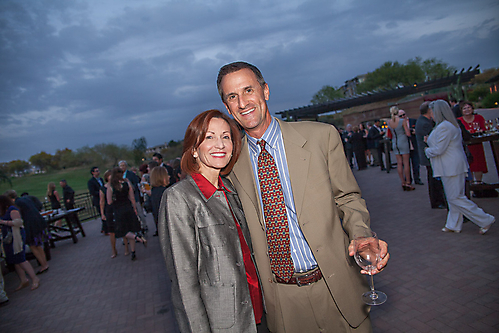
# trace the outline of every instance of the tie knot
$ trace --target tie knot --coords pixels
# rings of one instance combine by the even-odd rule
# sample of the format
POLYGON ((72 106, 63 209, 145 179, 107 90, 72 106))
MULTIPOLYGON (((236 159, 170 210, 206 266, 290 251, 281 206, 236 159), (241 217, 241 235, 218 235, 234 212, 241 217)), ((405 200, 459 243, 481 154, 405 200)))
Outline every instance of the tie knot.
POLYGON ((265 149, 266 142, 262 139, 263 140, 261 140, 257 142, 258 144, 259 145, 260 145, 262 150, 265 149))

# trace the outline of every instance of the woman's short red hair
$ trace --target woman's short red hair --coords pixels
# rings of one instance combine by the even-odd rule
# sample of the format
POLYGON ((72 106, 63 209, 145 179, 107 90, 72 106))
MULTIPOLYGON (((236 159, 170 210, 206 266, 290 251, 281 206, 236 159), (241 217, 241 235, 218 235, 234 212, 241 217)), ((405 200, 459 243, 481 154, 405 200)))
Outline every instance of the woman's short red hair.
POLYGON ((233 120, 227 115, 218 110, 213 109, 211 110, 205 111, 195 117, 188 126, 185 135, 183 145, 183 152, 181 162, 181 169, 188 174, 198 173, 199 168, 198 164, 193 155, 194 152, 204 140, 210 121, 214 118, 224 119, 229 125, 231 133, 231 138, 233 146, 232 156, 228 164, 221 171, 221 175, 227 175, 231 171, 239 156, 241 148, 241 143, 242 133, 235 121, 233 120))

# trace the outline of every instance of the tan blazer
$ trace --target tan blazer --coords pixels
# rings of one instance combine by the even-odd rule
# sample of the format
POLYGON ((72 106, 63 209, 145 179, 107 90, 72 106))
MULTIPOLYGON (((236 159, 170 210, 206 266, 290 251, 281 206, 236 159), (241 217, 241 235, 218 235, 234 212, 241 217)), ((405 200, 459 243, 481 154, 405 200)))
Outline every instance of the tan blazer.
MULTIPOLYGON (((340 136, 334 127, 326 124, 310 122, 300 122, 288 123, 279 121, 282 132, 299 225, 307 241, 324 276, 332 298, 336 303, 339 310, 351 326, 356 327, 362 323, 368 314, 369 308, 361 301, 361 294, 368 289, 366 280, 360 273, 360 269, 348 254, 348 245, 356 230, 369 228, 369 214, 356 181, 346 160, 340 136)), ((264 222, 252 170, 246 137, 243 143, 241 155, 229 177, 236 189, 243 206, 250 232, 257 265, 263 288, 269 329, 282 331, 275 313, 278 301, 275 290, 275 280, 270 268, 270 262, 268 257, 264 222)))

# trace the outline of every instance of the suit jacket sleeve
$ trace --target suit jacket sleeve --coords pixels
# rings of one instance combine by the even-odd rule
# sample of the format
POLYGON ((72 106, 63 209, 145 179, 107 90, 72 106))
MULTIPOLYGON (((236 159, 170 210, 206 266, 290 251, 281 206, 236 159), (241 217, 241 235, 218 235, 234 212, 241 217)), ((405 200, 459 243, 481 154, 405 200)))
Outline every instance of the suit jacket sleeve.
POLYGON ((342 220, 343 227, 348 234, 351 241, 357 230, 358 232, 369 228, 370 217, 365 202, 361 197, 360 189, 352 173, 345 156, 339 135, 337 131, 332 129, 330 132, 329 149, 328 155, 329 175, 335 201, 340 213, 340 217, 342 220))
POLYGON ((97 180, 93 177, 88 181, 87 185, 89 192, 90 193, 92 197, 99 197, 99 194, 100 186, 97 180))
POLYGON ((431 135, 433 140, 427 140, 430 142, 435 143, 425 150, 425 155, 429 158, 435 157, 443 154, 447 149, 454 134, 449 131, 449 127, 444 124, 442 124, 436 128, 431 135))
POLYGON ((176 318, 181 332, 211 332, 205 305, 201 296, 201 289, 199 284, 197 250, 198 236, 195 230, 195 218, 193 214, 194 209, 190 207, 189 200, 182 195, 181 191, 176 191, 174 186, 165 191, 161 203, 158 225, 161 247, 172 283, 172 301, 175 308, 176 318))

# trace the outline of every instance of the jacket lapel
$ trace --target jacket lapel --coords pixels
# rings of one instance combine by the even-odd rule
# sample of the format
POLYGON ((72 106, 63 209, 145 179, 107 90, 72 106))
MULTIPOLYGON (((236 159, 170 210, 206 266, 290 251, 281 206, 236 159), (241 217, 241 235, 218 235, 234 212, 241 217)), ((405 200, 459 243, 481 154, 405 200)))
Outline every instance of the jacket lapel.
POLYGON ((239 193, 239 197, 241 197, 241 191, 250 199, 258 216, 258 218, 263 229, 264 227, 261 209, 257 193, 257 189, 256 185, 249 155, 249 150, 247 142, 246 135, 243 139, 243 142, 240 156, 238 161, 235 165, 232 171, 231 178, 240 183, 240 187, 238 189, 239 193))
POLYGON ((304 148, 307 141, 301 134, 294 129, 291 123, 284 122, 277 119, 281 129, 286 153, 286 157, 294 199, 297 216, 299 222, 303 206, 304 196, 309 171, 310 157, 310 152, 304 148))

